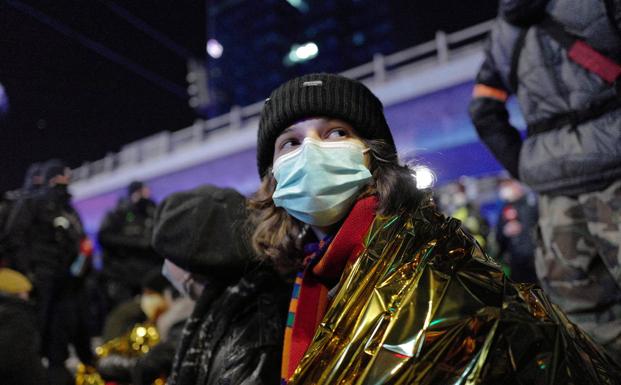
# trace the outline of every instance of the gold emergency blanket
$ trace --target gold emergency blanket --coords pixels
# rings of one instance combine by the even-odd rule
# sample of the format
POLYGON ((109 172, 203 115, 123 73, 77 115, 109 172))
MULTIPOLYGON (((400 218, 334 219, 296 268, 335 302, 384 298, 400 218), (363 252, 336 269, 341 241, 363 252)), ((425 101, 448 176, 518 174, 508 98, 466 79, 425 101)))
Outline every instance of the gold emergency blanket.
POLYGON ((445 219, 430 202, 410 216, 376 218, 365 238, 365 251, 343 274, 338 289, 306 353, 288 384, 326 384, 335 385, 358 384, 440 384, 444 385, 481 384, 560 384, 564 385, 621 384, 620 370, 595 343, 568 320, 562 311, 550 302, 541 290, 531 285, 514 284, 504 276, 499 265, 489 258, 472 238, 461 230, 459 220, 445 219))
MULTIPOLYGON (((104 360, 112 355, 117 355, 125 357, 139 357, 149 352, 149 350, 160 342, 160 335, 155 326, 149 323, 143 324, 136 324, 129 333, 106 342, 95 350, 98 360, 104 360)), ((77 369, 75 385, 105 385, 106 383, 96 369, 80 364, 77 369)), ((157 379, 152 385, 161 385, 166 382, 162 379, 157 379)))

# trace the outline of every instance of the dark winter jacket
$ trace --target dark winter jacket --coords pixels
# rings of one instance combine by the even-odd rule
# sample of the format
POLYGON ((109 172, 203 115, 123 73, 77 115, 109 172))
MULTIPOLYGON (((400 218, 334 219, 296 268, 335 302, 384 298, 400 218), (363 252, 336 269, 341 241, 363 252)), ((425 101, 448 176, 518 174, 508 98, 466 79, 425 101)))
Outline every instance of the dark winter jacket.
POLYGON ((103 221, 98 234, 98 240, 104 251, 104 275, 118 280, 137 291, 141 288, 136 277, 141 277, 152 269, 161 267, 162 259, 153 249, 150 244, 153 228, 153 219, 155 211, 155 202, 144 198, 136 204, 131 204, 127 202, 122 202, 113 210, 108 213, 103 221))
POLYGON ((196 384, 213 385, 252 385, 275 384, 279 383, 283 337, 290 292, 290 286, 286 284, 271 269, 262 269, 249 273, 237 283, 222 289, 208 283, 185 327, 181 344, 178 349, 173 366, 173 370, 168 382, 169 385, 192 385, 196 384))
POLYGON ((80 217, 70 203, 70 196, 64 188, 46 188, 28 200, 24 201, 9 230, 10 241, 20 265, 24 266, 36 276, 54 277, 56 279, 64 279, 69 273, 70 266, 78 256, 80 243, 85 236, 80 217))
POLYGON ((40 341, 39 332, 36 324, 34 307, 29 303, 21 299, 0 294, 0 382, 4 384, 19 385, 37 385, 44 384, 44 371, 39 354, 40 348, 40 341))
MULTIPOLYGON (((567 53, 539 24, 541 15, 525 14, 511 25, 502 15, 497 19, 490 36, 484 62, 477 77, 477 83, 496 90, 495 94, 476 92, 470 107, 471 116, 482 140, 512 175, 541 193, 572 195, 601 189, 621 176, 621 105, 613 87, 599 77, 568 58, 567 53), (529 129, 528 137, 523 141, 515 128, 511 126, 504 103, 508 94, 515 94, 529 129), (588 119, 576 119, 577 112, 592 111, 603 105, 607 106, 603 112, 591 115, 588 119), (542 131, 533 129, 545 123, 548 129, 542 131)), ((621 36, 618 31, 621 24, 621 0, 549 0, 545 6, 545 13, 560 23, 572 34, 584 40, 598 51, 621 63, 621 36)), ((529 5, 546 1, 512 0, 501 0, 501 14, 513 16, 508 10, 528 11, 529 5)))

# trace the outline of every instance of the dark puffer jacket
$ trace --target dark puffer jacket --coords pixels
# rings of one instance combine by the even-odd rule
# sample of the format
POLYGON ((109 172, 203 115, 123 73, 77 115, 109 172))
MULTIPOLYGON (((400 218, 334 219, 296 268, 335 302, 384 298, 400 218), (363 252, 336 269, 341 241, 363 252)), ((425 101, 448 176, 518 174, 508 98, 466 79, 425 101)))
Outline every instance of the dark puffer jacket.
MULTIPOLYGON (((510 125, 503 98, 492 97, 488 94, 478 95, 475 87, 475 97, 470 106, 471 115, 480 137, 511 174, 541 193, 572 195, 601 189, 621 176, 621 105, 613 87, 568 58, 567 53, 538 23, 537 17, 520 19, 520 23, 511 24, 503 17, 499 17, 492 30, 483 65, 477 77, 477 83, 517 96, 520 108, 528 126, 532 127, 551 118, 586 110, 604 103, 613 104, 604 113, 578 123, 565 123, 540 133, 530 132, 524 142, 515 128, 510 125)), ((550 0, 545 7, 545 12, 565 27, 568 31, 584 40, 598 51, 621 63, 621 37, 619 33, 621 0, 550 0)), ((501 0, 501 14, 507 15, 506 8, 527 8, 528 0, 501 0)))
POLYGON ((251 385, 278 384, 280 377, 280 367, 285 324, 291 286, 286 284, 270 269, 260 269, 249 273, 237 283, 229 286, 222 290, 208 283, 191 316, 185 326, 181 343, 178 348, 168 385, 191 385, 195 384, 216 385, 251 385))
POLYGON ((62 281, 68 277, 70 267, 79 254, 80 242, 85 236, 81 220, 77 212, 70 203, 71 196, 62 188, 45 188, 30 199, 23 202, 8 232, 13 249, 16 250, 16 258, 26 271, 32 271, 37 278, 50 277, 62 281))

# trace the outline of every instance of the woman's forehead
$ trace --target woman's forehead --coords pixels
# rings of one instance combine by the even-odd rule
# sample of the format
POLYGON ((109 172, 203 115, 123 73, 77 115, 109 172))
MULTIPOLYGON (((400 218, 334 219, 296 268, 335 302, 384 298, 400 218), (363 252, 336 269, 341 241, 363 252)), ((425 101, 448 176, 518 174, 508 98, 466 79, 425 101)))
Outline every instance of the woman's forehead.
POLYGON ((299 119, 294 122, 284 130, 281 134, 292 131, 305 131, 309 129, 316 128, 320 128, 337 124, 353 129, 353 127, 346 122, 340 119, 328 117, 318 116, 313 117, 307 117, 299 119))

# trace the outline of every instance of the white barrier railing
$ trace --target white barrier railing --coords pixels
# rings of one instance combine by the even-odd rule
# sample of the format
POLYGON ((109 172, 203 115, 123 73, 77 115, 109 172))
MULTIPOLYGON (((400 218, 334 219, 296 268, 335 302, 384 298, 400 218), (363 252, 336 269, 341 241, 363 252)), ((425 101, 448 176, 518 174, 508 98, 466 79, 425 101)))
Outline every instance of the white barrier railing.
MULTIPOLYGON (((260 101, 244 107, 233 106, 228 113, 206 120, 197 120, 193 125, 174 132, 164 131, 134 142, 124 145, 119 153, 110 153, 105 158, 91 162, 87 162, 73 170, 73 181, 84 180, 103 175, 118 169, 138 164, 144 161, 156 159, 174 152, 182 150, 208 140, 211 133, 217 130, 228 129, 233 130, 241 128, 245 122, 260 115, 264 101, 260 101)), ((451 51, 474 43, 479 45, 490 30, 494 21, 490 20, 453 33, 437 32, 434 40, 389 55, 375 54, 372 61, 342 72, 343 76, 360 80, 372 79, 375 83, 381 83, 385 81, 391 71, 424 59, 435 58, 440 64, 450 61, 451 51)))

